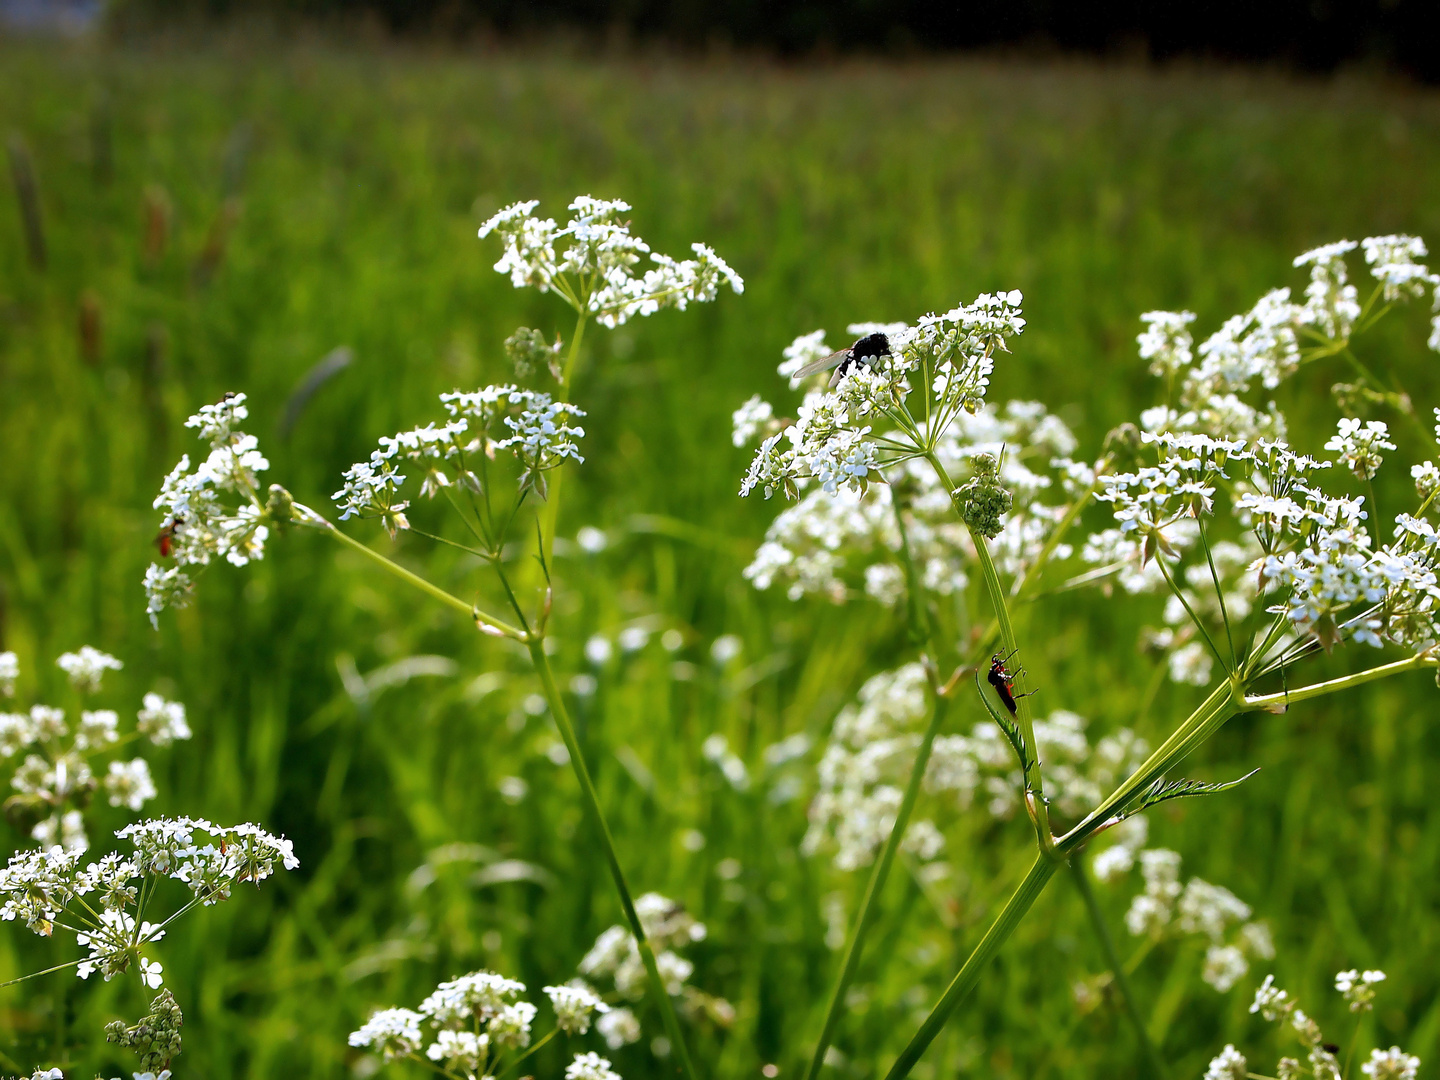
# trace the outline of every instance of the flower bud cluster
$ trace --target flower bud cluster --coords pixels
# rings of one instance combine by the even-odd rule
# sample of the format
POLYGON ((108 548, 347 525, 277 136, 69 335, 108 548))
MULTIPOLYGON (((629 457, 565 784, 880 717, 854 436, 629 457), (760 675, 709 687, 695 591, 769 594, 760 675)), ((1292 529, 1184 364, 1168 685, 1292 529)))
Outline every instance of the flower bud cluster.
POLYGON ((121 1020, 106 1025, 106 1041, 132 1049, 138 1056, 141 1069, 152 1076, 164 1070, 181 1051, 182 1045, 180 1030, 183 1025, 183 1015, 171 992, 165 988, 152 1002, 150 1012, 134 1025, 129 1027, 121 1020))
POLYGON ((621 218, 632 208, 622 201, 579 196, 568 206, 573 215, 563 228, 554 219, 533 217, 538 200, 519 202, 499 211, 481 226, 478 236, 498 235, 505 249, 494 269, 509 276, 515 288, 532 287, 542 292, 556 292, 579 311, 591 313, 603 326, 615 327, 636 316, 646 316, 668 307, 684 310, 690 303, 712 301, 723 283, 738 293, 743 291, 743 280, 706 244, 692 244, 693 259, 677 260, 653 251, 621 218), (654 266, 642 272, 637 268, 646 255, 654 266))
MULTIPOLYGON (((96 760, 120 743, 119 714, 111 709, 79 709, 73 711, 37 703, 26 712, 0 713, 0 758, 9 759, 15 793, 3 803, 6 816, 21 832, 47 847, 58 845, 82 853, 89 845, 83 815, 97 790, 103 789, 110 805, 138 812, 157 792, 146 759, 110 760, 101 777, 95 776, 96 760)), ((190 736, 184 707, 150 692, 137 716, 136 731, 159 747, 190 736)), ((82 699, 101 692, 104 673, 123 669, 121 661, 86 644, 76 652, 63 654, 56 662, 82 699)), ((11 670, 18 676, 19 667, 12 652, 11 670)))

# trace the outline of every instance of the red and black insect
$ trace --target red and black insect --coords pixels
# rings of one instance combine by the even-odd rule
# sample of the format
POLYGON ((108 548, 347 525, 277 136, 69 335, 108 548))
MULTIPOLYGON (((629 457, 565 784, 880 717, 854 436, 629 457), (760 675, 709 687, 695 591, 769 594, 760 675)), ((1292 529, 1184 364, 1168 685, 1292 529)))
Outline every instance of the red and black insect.
POLYGON ((176 529, 183 524, 183 518, 176 516, 160 530, 155 539, 156 545, 162 558, 169 558, 173 552, 174 540, 176 529))
POLYGON ((992 655, 992 662, 986 678, 1012 716, 1017 714, 1016 700, 1021 697, 1029 696, 1033 691, 1017 695, 1013 693, 1013 684, 1017 674, 1023 674, 1023 669, 1019 669, 1014 675, 1006 669, 1005 663, 1014 656, 1014 650, 1003 657, 999 653, 992 655))

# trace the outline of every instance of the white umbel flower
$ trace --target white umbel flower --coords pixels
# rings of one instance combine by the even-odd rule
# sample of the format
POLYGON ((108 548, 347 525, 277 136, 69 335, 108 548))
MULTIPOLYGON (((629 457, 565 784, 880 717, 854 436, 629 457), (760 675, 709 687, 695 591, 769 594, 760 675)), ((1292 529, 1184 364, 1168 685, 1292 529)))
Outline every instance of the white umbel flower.
POLYGON ((612 1070, 610 1061, 593 1052, 576 1055, 573 1061, 565 1069, 565 1080, 621 1080, 620 1076, 612 1070))
POLYGON ((123 662, 90 646, 85 644, 76 653, 64 653, 55 662, 67 675, 74 686, 83 693, 92 694, 99 690, 104 673, 108 670, 119 670, 123 668, 123 662))

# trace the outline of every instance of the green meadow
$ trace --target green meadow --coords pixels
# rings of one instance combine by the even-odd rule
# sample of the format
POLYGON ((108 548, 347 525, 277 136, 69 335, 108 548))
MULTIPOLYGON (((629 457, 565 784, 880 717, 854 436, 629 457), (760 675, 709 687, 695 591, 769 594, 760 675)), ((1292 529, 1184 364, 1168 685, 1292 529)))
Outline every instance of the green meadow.
MULTIPOLYGON (((200 450, 183 419, 227 391, 245 391, 273 480, 318 509, 379 437, 438 417, 437 393, 508 379, 503 341, 519 324, 569 334, 569 310, 492 272, 499 248, 475 230, 496 208, 529 197, 557 217, 576 193, 627 199, 636 232, 664 253, 707 241, 746 279, 745 294, 589 335, 573 399, 587 408, 584 466, 567 470, 553 621, 560 678, 592 674, 595 692, 574 696, 577 724, 632 885, 680 899, 710 930, 692 950, 696 985, 735 1004, 731 1026, 693 1025, 691 1050, 704 1077, 799 1077, 836 967, 826 912, 853 909, 865 879, 797 851, 827 730, 866 677, 911 656, 900 619, 863 600, 844 607, 755 591, 740 575, 779 504, 736 496, 749 454, 730 445, 730 413, 753 393, 794 406, 774 367, 795 335, 863 320, 907 321, 996 289, 1023 289, 1028 328, 997 368, 991 399, 1036 398, 1067 419, 1093 459, 1107 431, 1155 401, 1134 343, 1141 311, 1189 307, 1202 337, 1276 284, 1304 288, 1292 256, 1330 239, 1409 231, 1440 245, 1440 95, 1354 77, 1307 83, 1270 73, 973 60, 813 63, 522 50, 469 52, 222 35, 144 45, 0 43, 0 132, 22 142, 36 181, 47 259, 34 265, 9 176, 0 183, 0 644, 21 656, 23 700, 63 698, 54 656, 88 643, 123 659, 104 703, 123 712, 154 688, 187 704, 194 739, 150 754, 160 796, 146 811, 258 823, 292 838, 302 868, 180 922, 155 949, 187 1018, 176 1078, 361 1077, 370 1065, 344 1041, 376 1005, 414 1005, 439 981, 484 966, 539 986, 562 981, 619 910, 523 651, 379 578, 364 560, 312 534, 277 535, 260 565, 209 570, 192 607, 148 623, 141 582, 160 524, 150 502, 180 453, 200 450), (340 346, 354 359, 287 414, 306 372, 340 346), (648 643, 593 667, 585 641, 644 628, 648 643), (748 766, 748 784, 729 781, 701 750, 718 733, 748 766), (767 765, 764 748, 800 732, 814 741, 801 760, 767 765), (605 530, 603 551, 572 542, 583 524, 605 530), (710 654, 722 634, 743 643, 728 664, 710 654)), ((1246 901, 1275 931, 1277 980, 1348 1040, 1351 1025, 1329 983, 1336 969, 1378 967, 1390 974, 1363 1040, 1433 1058, 1440 1052, 1440 810, 1432 805, 1440 742, 1435 680, 1419 673, 1278 714, 1237 717, 1187 767, 1206 779, 1262 771, 1239 790, 1155 812, 1150 838, 1246 901)), ((1058 877, 917 1071, 922 1078, 1136 1076, 1137 1041, 1113 1000, 1078 1009, 1072 984, 1104 969, 1078 894, 1058 877)), ((936 891, 897 865, 837 1042, 835 1080, 860 1080, 886 1068, 1031 861, 1029 825, 979 815, 949 837, 950 878, 936 891)), ((1089 718, 1092 738, 1125 724, 1156 742, 1204 693, 1156 681, 1157 661, 1136 651, 1142 612, 1079 591, 1041 599, 1019 617, 1041 713, 1063 706, 1089 718)), ((95 1036, 108 1019, 139 1016, 147 1000, 131 979, 82 982, 65 973, 0 990, 0 1073, 66 1058, 81 1078, 134 1067, 95 1036)), ((1138 960, 1132 980, 1173 1077, 1197 1076, 1226 1041, 1292 1051, 1247 1012, 1262 965, 1224 996, 1200 982, 1201 946, 1161 945, 1138 960)), ((1366 360, 1403 381, 1423 418, 1440 395, 1423 303, 1365 340, 1366 360)), ((463 597, 479 588, 475 561, 364 521, 346 529, 463 597)), ((1296 445, 1317 452, 1335 424, 1331 366, 1284 390, 1296 445)), ((0 927, 0 979, 77 957, 9 922, 0 927)), ((672 1075, 647 1042, 610 1055, 626 1080, 672 1075)), ((1138 949, 1122 922, 1137 882, 1099 892, 1124 957, 1138 949)), ((98 844, 131 818, 104 805, 92 817, 98 844)), ((963 694, 949 730, 966 731, 985 714, 963 694)), ((567 1059, 547 1048, 526 1070, 557 1077, 567 1059)), ((1308 674, 1343 674, 1357 661, 1342 649, 1308 674)), ((1380 487, 1401 498, 1410 481, 1397 466, 1380 487)))

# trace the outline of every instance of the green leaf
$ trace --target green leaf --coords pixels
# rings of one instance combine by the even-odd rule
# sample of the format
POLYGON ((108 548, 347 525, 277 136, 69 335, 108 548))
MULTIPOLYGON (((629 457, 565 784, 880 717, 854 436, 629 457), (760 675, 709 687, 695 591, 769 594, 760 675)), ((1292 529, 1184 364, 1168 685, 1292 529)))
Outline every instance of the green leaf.
POLYGON ((1252 777, 1260 769, 1258 768, 1237 779, 1225 782, 1209 782, 1187 779, 1166 782, 1162 777, 1153 782, 1135 807, 1119 816, 1123 818, 1133 816, 1163 802, 1181 798, 1215 794, 1235 787, 1252 777))
POLYGON ((1015 720, 996 711, 982 689, 978 670, 975 675, 977 692, 988 713, 1003 732, 1018 756, 1024 777, 1026 790, 1029 791, 1029 772, 1035 763, 1028 753, 1024 735, 1015 720))

